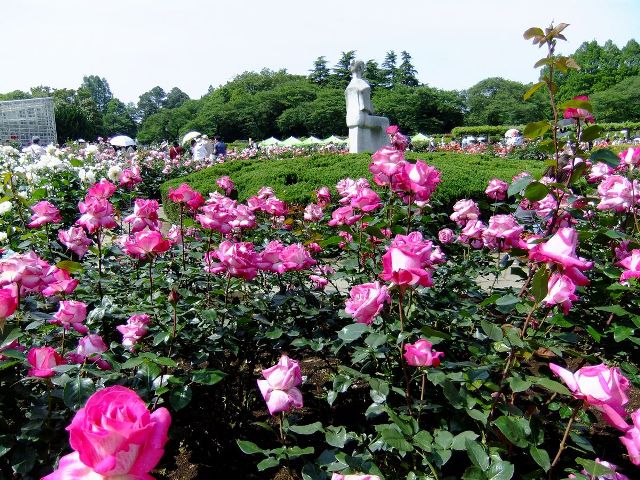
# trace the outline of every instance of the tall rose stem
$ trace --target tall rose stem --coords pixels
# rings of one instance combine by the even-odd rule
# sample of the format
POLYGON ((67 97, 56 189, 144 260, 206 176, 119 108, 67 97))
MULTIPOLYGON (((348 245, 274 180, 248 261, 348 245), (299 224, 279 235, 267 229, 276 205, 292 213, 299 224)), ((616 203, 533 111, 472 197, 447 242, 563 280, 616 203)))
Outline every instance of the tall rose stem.
MULTIPOLYGON (((405 381, 406 387, 405 393, 409 412, 412 416, 412 413, 411 384, 410 377, 407 370, 407 366, 403 356, 404 348, 404 338, 402 338, 401 342, 399 346, 400 354, 400 359, 399 359, 402 369, 405 381)), ((403 302, 404 292, 400 289, 399 297, 398 308, 400 323, 400 333, 403 337, 404 330, 404 319, 403 302)))
POLYGON ((98 292, 101 302, 103 298, 103 294, 101 281, 102 275, 102 248, 101 231, 100 227, 97 231, 96 241, 98 250, 98 292))
POLYGON ((566 441, 570 433, 572 425, 578 413, 582 409, 582 405, 577 405, 574 409, 572 414, 567 425, 557 453, 554 458, 548 473, 550 479, 551 477, 551 473, 556 465, 560 458, 562 453, 566 446, 566 441))
POLYGON ((186 255, 184 237, 184 227, 183 225, 184 207, 182 203, 180 205, 180 232, 182 251, 182 273, 185 274, 186 270, 185 263, 186 265, 186 255))
POLYGON ((150 281, 149 288, 150 297, 149 299, 151 304, 153 304, 153 272, 152 268, 153 264, 153 257, 150 257, 149 262, 149 283, 150 281))

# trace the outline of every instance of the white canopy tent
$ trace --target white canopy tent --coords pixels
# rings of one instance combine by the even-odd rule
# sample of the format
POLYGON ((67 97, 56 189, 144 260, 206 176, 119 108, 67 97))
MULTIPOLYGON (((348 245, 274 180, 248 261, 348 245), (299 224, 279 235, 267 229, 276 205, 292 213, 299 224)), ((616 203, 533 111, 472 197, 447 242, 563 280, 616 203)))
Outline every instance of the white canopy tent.
POLYGON ((279 140, 274 137, 271 137, 267 139, 260 142, 259 141, 259 146, 265 147, 270 146, 274 146, 279 145, 281 144, 280 140, 279 140))

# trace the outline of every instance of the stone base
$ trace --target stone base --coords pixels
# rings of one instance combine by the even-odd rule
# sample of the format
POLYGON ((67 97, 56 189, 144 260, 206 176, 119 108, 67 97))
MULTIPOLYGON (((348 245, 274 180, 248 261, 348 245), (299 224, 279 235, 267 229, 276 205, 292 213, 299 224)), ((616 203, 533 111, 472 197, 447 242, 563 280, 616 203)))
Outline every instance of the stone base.
POLYGON ((384 126, 368 128, 362 127, 353 127, 349 128, 349 153, 359 153, 368 152, 372 153, 384 146, 389 144, 389 140, 384 126))

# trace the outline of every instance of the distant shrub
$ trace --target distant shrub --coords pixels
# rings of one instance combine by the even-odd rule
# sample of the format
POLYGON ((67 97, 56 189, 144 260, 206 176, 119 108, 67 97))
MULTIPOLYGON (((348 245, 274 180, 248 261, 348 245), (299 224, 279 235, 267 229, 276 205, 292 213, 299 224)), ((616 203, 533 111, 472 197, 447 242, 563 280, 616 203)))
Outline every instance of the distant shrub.
MULTIPOLYGON (((372 180, 368 168, 371 158, 371 154, 327 155, 316 154, 308 157, 281 159, 232 161, 165 182, 160 188, 165 211, 170 219, 176 219, 179 211, 167 197, 169 188, 175 188, 182 183, 187 183, 204 195, 216 190, 216 179, 227 174, 234 182, 238 191, 238 200, 243 201, 255 194, 263 186, 271 186, 279 198, 291 204, 307 205, 313 198, 313 191, 324 185, 329 186, 335 194, 336 181, 347 177, 356 178, 363 177, 372 180)), ((482 196, 488 181, 495 177, 508 180, 521 171, 526 170, 533 174, 540 174, 545 166, 541 162, 504 159, 485 155, 458 154, 445 152, 423 153, 408 152, 406 156, 410 160, 422 159, 440 170, 443 182, 439 185, 434 198, 448 205, 463 197, 478 198, 482 196)))

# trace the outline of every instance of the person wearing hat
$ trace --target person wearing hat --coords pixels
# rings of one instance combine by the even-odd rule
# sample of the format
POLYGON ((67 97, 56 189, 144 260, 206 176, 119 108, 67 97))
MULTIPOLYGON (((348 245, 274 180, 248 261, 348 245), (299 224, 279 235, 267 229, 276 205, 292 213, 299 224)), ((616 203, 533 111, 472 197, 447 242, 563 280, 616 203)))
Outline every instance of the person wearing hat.
POLYGON ((31 156, 36 159, 38 159, 47 152, 45 150, 40 144, 40 136, 33 136, 32 138, 31 145, 23 149, 23 153, 25 153, 31 156))

